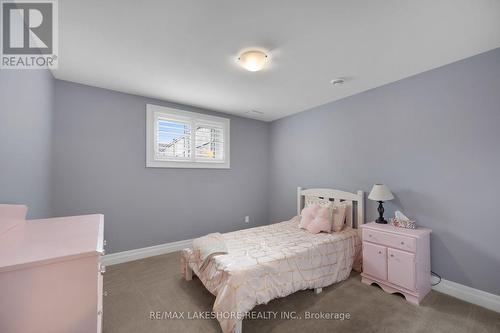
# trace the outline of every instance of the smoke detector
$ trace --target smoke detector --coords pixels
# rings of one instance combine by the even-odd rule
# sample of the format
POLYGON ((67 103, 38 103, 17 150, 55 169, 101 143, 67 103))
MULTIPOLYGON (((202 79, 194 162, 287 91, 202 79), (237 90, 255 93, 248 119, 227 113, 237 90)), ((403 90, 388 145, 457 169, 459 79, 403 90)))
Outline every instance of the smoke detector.
POLYGON ((343 78, 335 78, 330 81, 330 82, 332 85, 336 87, 337 86, 343 85, 345 83, 345 79, 343 78))

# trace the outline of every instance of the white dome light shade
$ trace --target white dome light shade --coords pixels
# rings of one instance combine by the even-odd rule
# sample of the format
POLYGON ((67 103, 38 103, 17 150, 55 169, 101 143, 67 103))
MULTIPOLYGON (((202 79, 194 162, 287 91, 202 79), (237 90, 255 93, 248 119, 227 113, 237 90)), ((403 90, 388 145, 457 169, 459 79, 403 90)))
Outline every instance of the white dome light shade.
POLYGON ((268 58, 267 54, 261 51, 251 50, 253 51, 248 51, 241 54, 238 59, 240 65, 246 70, 254 72, 262 70, 266 63, 268 58))

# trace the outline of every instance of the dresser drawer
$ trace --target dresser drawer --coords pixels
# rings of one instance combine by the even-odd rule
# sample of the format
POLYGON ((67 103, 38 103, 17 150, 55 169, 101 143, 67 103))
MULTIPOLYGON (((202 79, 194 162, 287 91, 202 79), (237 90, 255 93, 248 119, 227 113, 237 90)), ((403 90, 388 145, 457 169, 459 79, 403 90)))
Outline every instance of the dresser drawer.
POLYGON ((383 232, 372 230, 366 227, 363 231, 363 240, 366 241, 391 247, 411 252, 416 252, 416 240, 413 238, 400 235, 383 232))

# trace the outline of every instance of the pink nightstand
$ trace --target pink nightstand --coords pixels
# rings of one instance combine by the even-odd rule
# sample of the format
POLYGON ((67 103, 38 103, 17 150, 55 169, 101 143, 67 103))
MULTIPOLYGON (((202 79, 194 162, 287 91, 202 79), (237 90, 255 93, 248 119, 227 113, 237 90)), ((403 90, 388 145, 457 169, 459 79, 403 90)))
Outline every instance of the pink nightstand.
POLYGON ((363 263, 362 282, 368 284, 376 283, 385 291, 391 293, 399 292, 404 295, 407 301, 418 304, 431 289, 430 258, 430 236, 431 230, 426 228, 411 229, 397 228, 387 224, 379 224, 373 222, 362 225, 363 263))

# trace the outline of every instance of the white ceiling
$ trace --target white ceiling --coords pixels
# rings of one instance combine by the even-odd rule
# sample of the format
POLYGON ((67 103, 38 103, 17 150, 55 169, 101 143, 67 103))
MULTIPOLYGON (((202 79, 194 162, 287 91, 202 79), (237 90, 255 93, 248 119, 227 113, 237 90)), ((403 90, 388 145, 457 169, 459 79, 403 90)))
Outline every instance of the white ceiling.
POLYGON ((59 69, 53 72, 56 78, 119 91, 176 102, 263 120, 273 120, 376 87, 495 48, 500 47, 500 0, 367 0, 363 1, 251 0, 159 0, 155 1, 107 0, 59 0, 60 34, 59 69), (256 46, 269 52, 270 65, 262 72, 245 72, 235 62, 240 51, 256 46), (342 86, 333 88, 329 80, 344 76, 348 81, 342 86), (262 115, 245 113, 257 109, 262 115))

